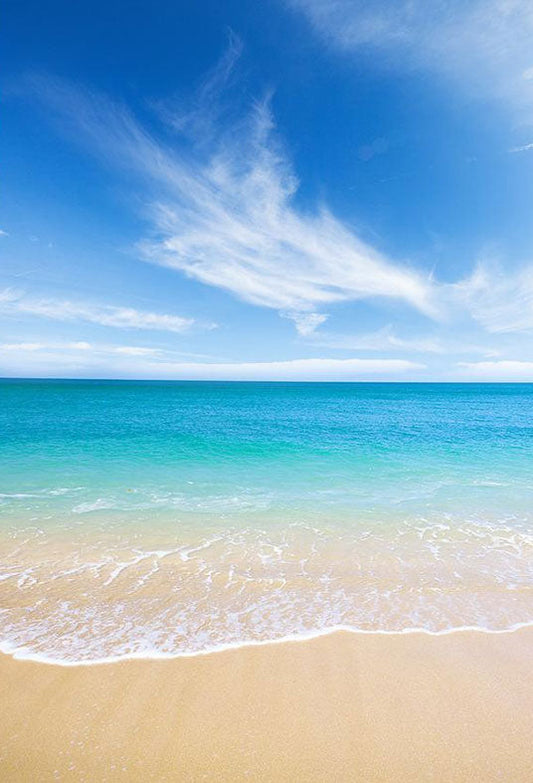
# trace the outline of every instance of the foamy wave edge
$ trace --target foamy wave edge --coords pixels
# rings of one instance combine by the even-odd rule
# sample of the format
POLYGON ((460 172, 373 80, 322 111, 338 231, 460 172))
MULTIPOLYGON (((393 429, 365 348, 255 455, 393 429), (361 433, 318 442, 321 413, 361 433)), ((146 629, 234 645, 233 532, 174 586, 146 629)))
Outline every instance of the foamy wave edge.
POLYGON ((261 640, 246 640, 217 645, 201 650, 166 653, 161 651, 128 653, 89 660, 64 660, 29 651, 22 648, 15 649, 7 642, 0 642, 0 654, 8 655, 15 660, 65 667, 94 666, 135 660, 144 661, 202 657, 232 650, 304 642, 342 632, 358 635, 373 636, 400 636, 416 634, 434 637, 438 637, 461 633, 470 632, 492 635, 510 634, 525 628, 533 627, 533 620, 514 624, 507 628, 495 629, 478 626, 458 626, 437 631, 432 631, 422 627, 411 627, 400 630, 366 630, 343 625, 339 625, 300 634, 290 634, 278 638, 261 640))

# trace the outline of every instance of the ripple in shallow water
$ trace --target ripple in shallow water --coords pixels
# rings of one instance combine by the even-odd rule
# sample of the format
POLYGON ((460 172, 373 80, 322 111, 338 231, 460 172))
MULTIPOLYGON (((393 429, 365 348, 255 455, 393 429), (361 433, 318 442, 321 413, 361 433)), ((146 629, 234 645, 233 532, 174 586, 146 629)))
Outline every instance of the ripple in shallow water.
POLYGON ((449 517, 387 520, 384 524, 359 520, 356 525, 338 525, 323 517, 304 524, 263 518, 244 528, 234 520, 174 525, 91 525, 43 530, 38 527, 19 528, 0 539, 2 610, 0 614, 0 634, 4 650, 63 662, 90 661, 113 657, 191 654, 246 642, 260 642, 317 633, 340 626, 367 631, 399 631, 415 628, 436 632, 466 625, 501 631, 533 619, 532 590, 533 541, 526 520, 460 520, 449 517))

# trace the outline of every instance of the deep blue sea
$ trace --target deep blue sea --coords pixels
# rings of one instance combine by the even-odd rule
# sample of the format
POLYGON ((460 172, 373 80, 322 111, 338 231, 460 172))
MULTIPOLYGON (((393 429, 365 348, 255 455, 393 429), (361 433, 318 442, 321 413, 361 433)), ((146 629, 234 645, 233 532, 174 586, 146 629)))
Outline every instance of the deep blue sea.
POLYGON ((256 383, 0 380, 0 648, 20 655, 66 662, 101 660, 114 657, 191 654, 231 645, 321 633, 340 626, 365 631, 448 630, 464 626, 503 631, 533 620, 532 578, 533 572, 533 384, 256 383))

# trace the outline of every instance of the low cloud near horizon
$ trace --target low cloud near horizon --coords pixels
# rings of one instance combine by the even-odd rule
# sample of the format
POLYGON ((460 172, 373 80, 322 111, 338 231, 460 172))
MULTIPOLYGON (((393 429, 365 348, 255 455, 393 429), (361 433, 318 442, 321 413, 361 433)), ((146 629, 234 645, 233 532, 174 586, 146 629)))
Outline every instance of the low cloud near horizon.
POLYGON ((82 376, 129 378, 134 377, 150 379, 185 380, 286 381, 326 380, 338 381, 387 379, 398 373, 402 375, 423 369, 426 365, 401 359, 328 359, 318 358, 263 362, 247 362, 185 361, 179 358, 179 351, 171 351, 140 346, 104 345, 74 342, 64 343, 42 343, 22 342, 0 344, 0 361, 15 377, 18 372, 36 377, 77 377, 82 376), (59 376, 49 370, 50 366, 60 370, 59 376))

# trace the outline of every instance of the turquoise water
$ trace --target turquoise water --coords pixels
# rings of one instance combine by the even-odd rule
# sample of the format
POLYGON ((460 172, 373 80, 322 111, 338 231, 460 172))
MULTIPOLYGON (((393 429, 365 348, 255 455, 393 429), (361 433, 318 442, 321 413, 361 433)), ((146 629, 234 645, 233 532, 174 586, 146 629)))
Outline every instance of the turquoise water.
POLYGON ((401 631, 412 628, 440 631, 465 625, 501 630, 532 620, 533 384, 401 384, 0 381, 0 505, 1 581, 0 642, 11 651, 65 661, 92 660, 121 655, 182 654, 233 644, 318 632, 340 625, 356 629, 401 631))

